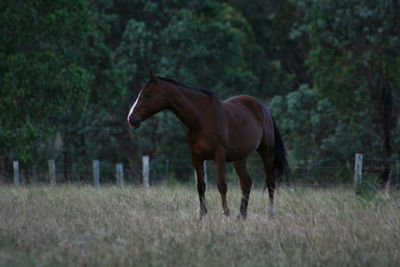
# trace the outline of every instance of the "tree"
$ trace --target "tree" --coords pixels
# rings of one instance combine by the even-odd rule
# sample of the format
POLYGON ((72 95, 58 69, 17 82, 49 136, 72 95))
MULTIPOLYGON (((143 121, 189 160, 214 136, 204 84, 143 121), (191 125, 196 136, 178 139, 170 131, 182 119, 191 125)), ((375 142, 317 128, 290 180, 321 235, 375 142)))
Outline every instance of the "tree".
MULTIPOLYGON (((79 119, 81 107, 86 105, 88 93, 88 88, 91 78, 82 64, 82 54, 84 50, 82 43, 85 39, 88 22, 88 11, 86 1, 75 0, 73 1, 58 1, 49 3, 48 1, 8 1, 0 4, 0 22, 2 26, 0 30, 0 91, 1 95, 0 110, 0 154, 1 168, 5 168, 7 162, 15 158, 25 162, 30 162, 38 160, 39 156, 50 152, 52 145, 47 145, 67 116, 69 121, 79 119)), ((5 169, 1 169, 0 173, 5 174, 5 169)))
POLYGON ((286 140, 290 153, 291 166, 295 173, 294 177, 301 177, 303 170, 309 167, 308 159, 313 162, 313 173, 316 174, 314 178, 320 182, 326 182, 328 178, 332 182, 349 182, 351 178, 346 172, 349 162, 351 162, 354 156, 354 151, 360 151, 367 149, 374 151, 376 144, 373 137, 361 126, 357 122, 362 119, 367 123, 372 121, 363 117, 365 113, 355 113, 350 116, 347 115, 335 105, 329 97, 324 95, 318 90, 311 88, 307 85, 303 85, 299 89, 284 96, 275 96, 271 102, 270 107, 286 140), (330 172, 318 172, 319 169, 328 167, 330 168, 330 172), (333 166, 338 169, 332 169, 333 166))
POLYGON ((271 0, 267 1, 263 0, 248 1, 244 0, 230 0, 229 3, 234 7, 241 12, 251 27, 257 45, 262 48, 265 55, 263 67, 258 75, 261 77, 258 87, 258 92, 261 97, 270 98, 276 95, 283 95, 295 90, 301 85, 305 83, 309 83, 310 79, 307 74, 304 64, 308 50, 308 39, 306 34, 295 40, 291 39, 291 31, 296 24, 302 17, 302 12, 296 5, 287 0, 271 0))
MULTIPOLYGON (((399 101, 399 84, 396 78, 400 74, 398 66, 399 58, 400 38, 398 28, 400 24, 400 10, 398 1, 317 1, 305 0, 294 3, 304 12, 304 20, 300 26, 303 31, 296 31, 293 37, 305 32, 310 37, 310 51, 306 63, 313 78, 313 88, 324 96, 329 98, 340 114, 340 119, 343 123, 350 122, 358 124, 359 128, 368 129, 369 133, 363 132, 359 137, 369 136, 369 139, 377 139, 378 146, 365 152, 374 156, 378 154, 389 160, 398 147, 394 143, 394 134, 398 126, 396 120, 400 110, 399 101), (353 120, 358 117, 363 119, 356 121, 353 120)), ((388 160, 383 176, 386 183, 390 169, 390 164, 388 160)))

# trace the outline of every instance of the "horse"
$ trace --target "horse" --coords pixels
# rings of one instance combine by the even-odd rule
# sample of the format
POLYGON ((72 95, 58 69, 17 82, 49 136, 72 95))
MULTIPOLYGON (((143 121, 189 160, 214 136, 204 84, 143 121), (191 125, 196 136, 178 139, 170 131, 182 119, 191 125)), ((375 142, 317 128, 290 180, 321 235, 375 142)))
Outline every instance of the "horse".
POLYGON ((200 206, 200 218, 207 214, 205 199, 204 160, 215 160, 217 168, 217 187, 221 196, 223 212, 227 217, 230 213, 226 200, 227 188, 225 180, 225 170, 226 162, 233 162, 236 173, 239 177, 242 194, 239 217, 246 218, 248 204, 252 182, 247 170, 246 161, 249 155, 256 151, 261 156, 266 174, 266 183, 264 190, 268 187, 269 199, 269 213, 272 217, 274 213, 274 202, 275 178, 280 177, 285 173, 290 173, 285 146, 280 133, 272 116, 267 107, 260 101, 253 97, 245 95, 238 95, 223 101, 213 92, 189 87, 172 79, 159 77, 150 72, 150 79, 140 91, 135 102, 132 106, 127 117, 128 123, 136 129, 140 127, 141 123, 162 110, 171 110, 181 122, 187 126, 187 140, 190 150, 190 155, 196 174, 200 206))

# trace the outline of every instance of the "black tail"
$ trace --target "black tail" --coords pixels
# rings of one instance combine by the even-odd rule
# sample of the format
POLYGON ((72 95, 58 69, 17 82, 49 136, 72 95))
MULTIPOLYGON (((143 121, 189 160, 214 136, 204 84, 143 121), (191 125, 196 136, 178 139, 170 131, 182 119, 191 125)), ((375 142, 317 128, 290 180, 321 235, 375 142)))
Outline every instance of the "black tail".
POLYGON ((273 171, 275 178, 279 178, 283 176, 284 175, 290 176, 291 172, 289 164, 287 158, 287 154, 283 140, 278 128, 277 127, 275 122, 273 119, 274 127, 275 142, 274 151, 274 167, 273 171))

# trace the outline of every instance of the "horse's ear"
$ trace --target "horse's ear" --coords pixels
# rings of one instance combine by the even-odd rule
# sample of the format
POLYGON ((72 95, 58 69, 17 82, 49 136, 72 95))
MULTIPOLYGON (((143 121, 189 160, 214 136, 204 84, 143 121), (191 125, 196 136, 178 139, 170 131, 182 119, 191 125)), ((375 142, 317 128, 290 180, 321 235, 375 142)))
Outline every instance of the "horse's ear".
POLYGON ((151 81, 152 81, 156 84, 158 84, 158 79, 155 74, 151 71, 150 70, 149 74, 151 81))

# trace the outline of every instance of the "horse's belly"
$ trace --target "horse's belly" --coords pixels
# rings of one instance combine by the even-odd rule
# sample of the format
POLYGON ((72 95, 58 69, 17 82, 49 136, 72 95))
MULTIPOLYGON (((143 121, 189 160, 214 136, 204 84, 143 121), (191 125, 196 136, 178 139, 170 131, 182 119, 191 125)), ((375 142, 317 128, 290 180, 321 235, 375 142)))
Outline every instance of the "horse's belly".
POLYGON ((226 153, 225 152, 226 161, 228 162, 232 162, 242 160, 246 158, 256 150, 254 149, 250 149, 246 148, 244 149, 229 149, 225 151, 226 153))
POLYGON ((257 125, 253 122, 248 121, 239 126, 230 127, 226 144, 226 157, 227 161, 235 161, 243 159, 247 157, 256 150, 260 143, 261 138, 262 134, 262 129, 258 129, 257 125))

